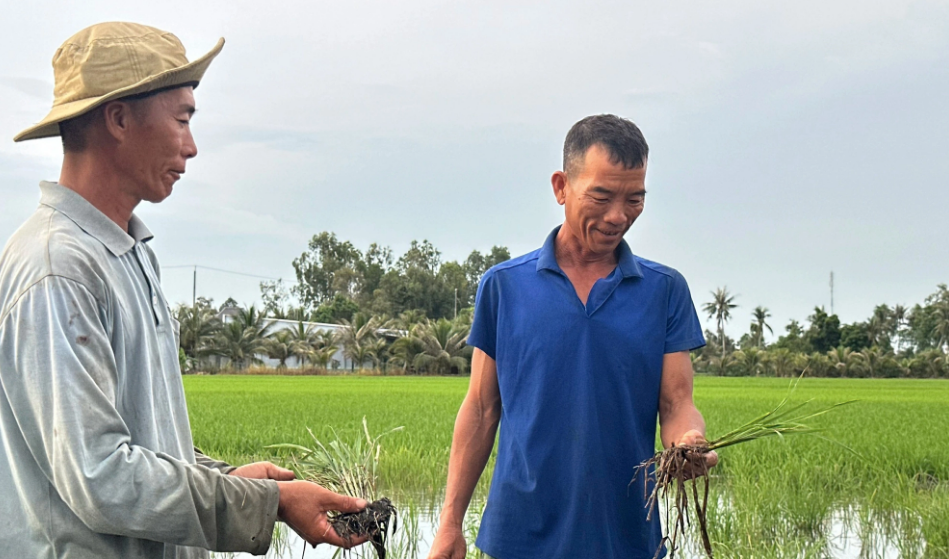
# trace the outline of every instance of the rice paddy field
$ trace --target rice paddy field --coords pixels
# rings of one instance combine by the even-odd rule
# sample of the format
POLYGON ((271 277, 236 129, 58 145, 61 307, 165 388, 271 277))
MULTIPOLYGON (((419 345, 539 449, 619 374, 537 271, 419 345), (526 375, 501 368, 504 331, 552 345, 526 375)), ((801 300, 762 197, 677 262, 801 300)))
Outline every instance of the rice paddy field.
MULTIPOLYGON (((814 400, 816 405, 858 400, 814 421, 825 430, 821 436, 777 437, 722 449, 720 466, 714 470, 708 518, 716 557, 753 558, 949 558, 949 381, 932 380, 802 379, 793 394, 793 401, 814 400)), ((238 464, 265 459, 285 464, 286 452, 266 449, 267 444, 290 443, 313 446, 307 427, 323 441, 361 437, 363 416, 374 434, 400 426, 405 428, 384 437, 379 462, 380 487, 403 511, 405 531, 391 557, 425 557, 424 548, 444 486, 454 417, 467 389, 467 378, 328 376, 306 377, 190 376, 185 379, 195 443, 208 454, 238 464)), ((706 419, 711 438, 770 410, 788 394, 788 379, 697 377, 695 398, 706 419)), ((477 512, 490 476, 485 473, 471 515, 471 535, 477 530, 477 512)), ((677 557, 703 557, 702 547, 691 540, 677 557)))

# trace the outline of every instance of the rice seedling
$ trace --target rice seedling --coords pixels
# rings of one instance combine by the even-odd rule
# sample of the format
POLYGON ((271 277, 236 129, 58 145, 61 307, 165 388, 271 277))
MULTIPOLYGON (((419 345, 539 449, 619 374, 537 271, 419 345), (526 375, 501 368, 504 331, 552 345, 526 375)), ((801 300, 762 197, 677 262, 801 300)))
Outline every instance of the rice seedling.
POLYGON ((714 555, 708 529, 707 515, 709 499, 709 472, 705 457, 707 453, 728 447, 774 436, 782 438, 787 435, 816 434, 822 431, 805 423, 838 407, 852 403, 853 400, 820 407, 815 410, 810 409, 811 400, 790 406, 790 393, 774 409, 757 417, 720 437, 703 444, 673 445, 638 465, 632 483, 636 480, 643 468, 652 473, 644 476, 646 496, 647 520, 657 509, 658 500, 662 498, 665 510, 665 524, 667 532, 654 556, 658 558, 667 544, 670 559, 674 558, 679 544, 679 538, 686 530, 691 502, 695 517, 698 523, 704 549, 710 559, 714 555), (654 482, 650 492, 648 481, 650 476, 654 482), (700 496, 699 479, 703 482, 700 496))
POLYGON ((316 483, 334 492, 365 499, 371 503, 359 513, 338 513, 330 515, 330 523, 339 536, 348 541, 358 537, 368 537, 379 559, 385 559, 387 539, 390 533, 389 526, 391 520, 393 533, 397 528, 397 511, 388 498, 379 496, 377 490, 379 461, 382 449, 379 439, 393 432, 400 431, 402 427, 393 428, 374 437, 370 434, 365 416, 362 423, 364 437, 358 437, 352 442, 344 442, 335 432, 332 440, 325 444, 317 438, 309 428, 306 428, 314 444, 313 448, 291 443, 268 445, 268 449, 292 451, 288 465, 299 477, 316 483))

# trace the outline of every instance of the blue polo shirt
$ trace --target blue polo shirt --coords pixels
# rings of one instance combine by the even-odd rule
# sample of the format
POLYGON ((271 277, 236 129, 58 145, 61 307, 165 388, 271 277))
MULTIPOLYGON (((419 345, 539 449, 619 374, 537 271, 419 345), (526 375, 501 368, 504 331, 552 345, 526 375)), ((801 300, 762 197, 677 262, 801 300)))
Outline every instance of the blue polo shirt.
POLYGON ((643 485, 628 486, 637 465, 654 454, 663 354, 695 349, 706 344, 685 278, 671 268, 634 256, 624 240, 618 248, 618 265, 609 276, 595 282, 585 307, 555 259, 556 228, 541 249, 493 267, 484 276, 479 287, 469 344, 482 350, 496 361, 502 408, 496 465, 476 545, 484 552, 499 559, 556 558, 653 559, 662 537, 657 513, 647 523, 643 485))

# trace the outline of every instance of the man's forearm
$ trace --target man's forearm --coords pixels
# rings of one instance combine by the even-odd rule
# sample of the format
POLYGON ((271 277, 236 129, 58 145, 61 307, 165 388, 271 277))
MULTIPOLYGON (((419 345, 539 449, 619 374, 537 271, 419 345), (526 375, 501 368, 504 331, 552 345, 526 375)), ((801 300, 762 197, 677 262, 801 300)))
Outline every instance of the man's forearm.
POLYGON ((692 430, 698 431, 704 435, 705 433, 705 423, 701 414, 693 404, 689 402, 671 408, 660 415, 660 436, 663 446, 667 448, 678 442, 684 434, 692 430))
POLYGON ((499 420, 499 410, 481 408, 478 404, 466 399, 460 409, 456 420, 450 457, 445 501, 441 514, 441 527, 461 527, 475 487, 485 467, 493 447, 499 420))

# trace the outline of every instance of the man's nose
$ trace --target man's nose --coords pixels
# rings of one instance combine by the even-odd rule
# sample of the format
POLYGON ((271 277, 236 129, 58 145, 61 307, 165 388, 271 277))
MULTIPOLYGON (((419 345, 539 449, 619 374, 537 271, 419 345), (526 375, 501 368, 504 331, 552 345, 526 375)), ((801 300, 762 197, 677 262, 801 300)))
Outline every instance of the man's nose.
POLYGON ((197 155, 198 151, 192 134, 189 129, 186 136, 185 141, 182 147, 182 155, 187 159, 193 158, 197 155))
POLYGON ((622 203, 612 203, 609 207, 607 212, 604 217, 604 220, 608 223, 614 225, 619 225, 624 224, 627 220, 627 216, 624 210, 624 207, 622 203))

